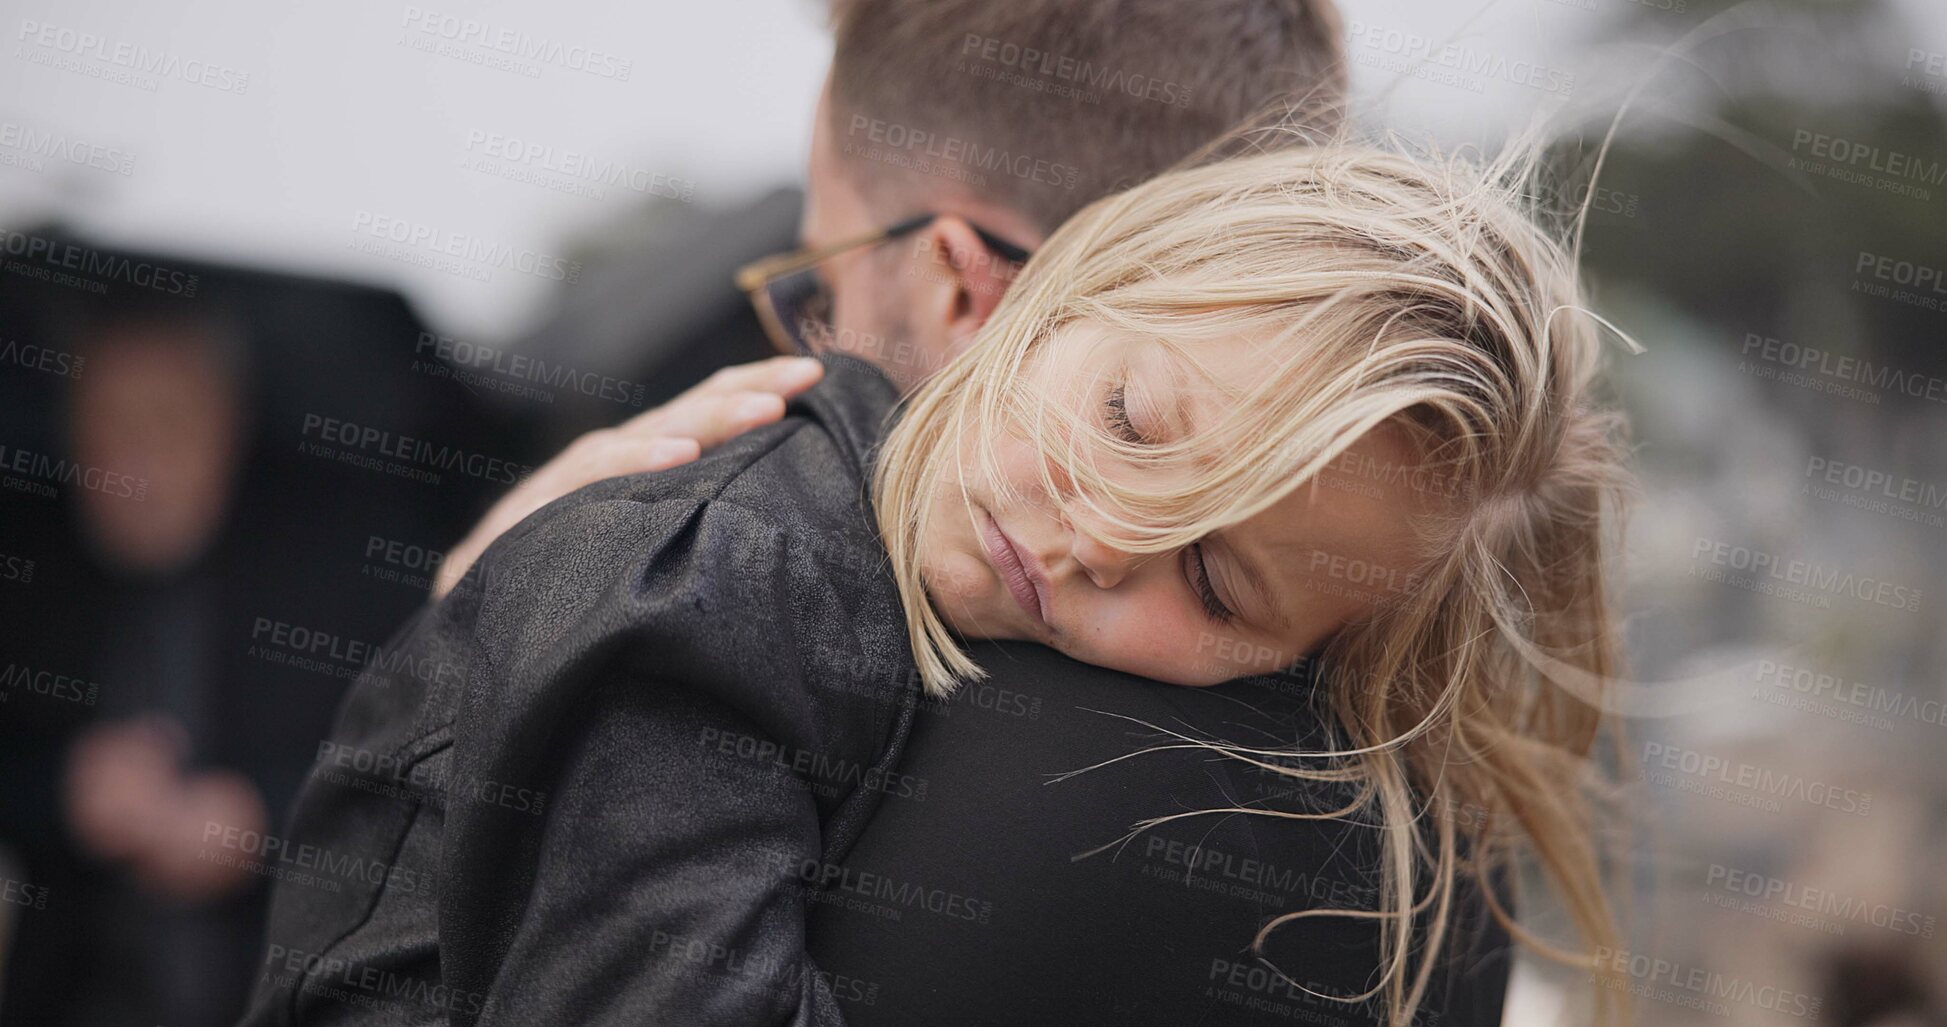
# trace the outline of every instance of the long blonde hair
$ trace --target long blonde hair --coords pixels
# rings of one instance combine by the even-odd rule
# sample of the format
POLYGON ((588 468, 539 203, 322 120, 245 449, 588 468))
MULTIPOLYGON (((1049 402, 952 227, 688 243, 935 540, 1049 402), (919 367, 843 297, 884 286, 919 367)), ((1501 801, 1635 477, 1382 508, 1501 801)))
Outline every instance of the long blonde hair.
MULTIPOLYGON (((1421 1006, 1456 909, 1457 881, 1471 874, 1497 920, 1542 954, 1587 967, 1589 958, 1519 927, 1501 899, 1520 869, 1538 866, 1587 950, 1618 946, 1600 845, 1599 709, 1551 685, 1541 667, 1567 667, 1602 682, 1618 673, 1618 640, 1604 585, 1624 476, 1622 421, 1597 395, 1603 322, 1586 309, 1572 255, 1535 185, 1534 159, 1517 154, 1488 164, 1343 141, 1273 148, 1169 173, 1093 204, 1061 228, 1035 257, 968 350, 920 388, 883 443, 873 494, 924 684, 937 695, 980 673, 928 600, 920 567, 927 500, 965 474, 969 460, 993 468, 998 433, 1024 434, 1042 450, 1044 485, 1092 514, 1074 522, 1103 543, 1134 554, 1167 553, 1250 517, 1314 479, 1354 442, 1382 424, 1404 427, 1448 498, 1423 526, 1428 551, 1413 588, 1335 634, 1318 661, 1340 748, 1299 753, 1176 735, 1176 745, 1205 748, 1293 778, 1354 783, 1357 801, 1325 815, 1250 807, 1212 812, 1336 818, 1371 815, 1384 826, 1380 910, 1295 910, 1264 925, 1256 943, 1287 921, 1321 914, 1382 919, 1380 983, 1354 1000, 1383 997, 1391 1022, 1409 1023, 1421 1006), (1018 386, 1031 359, 1060 326, 1083 320, 1163 346, 1194 367, 1200 341, 1240 337, 1274 340, 1261 375, 1226 399, 1227 414, 1192 437, 1156 447, 1133 446, 1018 386), (1180 487, 1134 486, 1101 468, 1100 454, 1183 471, 1180 487)), ((1605 1018, 1624 1006, 1613 986, 1598 993, 1605 1018)))

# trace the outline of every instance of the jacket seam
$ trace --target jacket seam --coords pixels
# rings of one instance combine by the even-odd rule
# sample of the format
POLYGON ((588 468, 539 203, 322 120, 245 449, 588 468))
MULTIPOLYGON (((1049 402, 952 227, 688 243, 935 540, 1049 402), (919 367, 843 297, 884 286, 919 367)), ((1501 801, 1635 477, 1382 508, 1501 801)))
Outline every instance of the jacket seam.
MULTIPOLYGON (((317 965, 321 973, 329 955, 341 947, 347 940, 370 922, 390 885, 389 877, 373 888, 370 900, 358 919, 320 947, 317 965)), ((415 801, 411 814, 396 834, 385 861, 387 866, 395 866, 410 833, 424 812, 424 801, 415 801)), ((298 1001, 316 975, 308 970, 301 970, 298 978, 291 989, 288 1001, 289 1022, 297 1023, 298 1001)), ((413 767, 452 745, 450 737, 412 759, 413 767)), ((395 753, 404 753, 411 744, 398 748, 395 753)))

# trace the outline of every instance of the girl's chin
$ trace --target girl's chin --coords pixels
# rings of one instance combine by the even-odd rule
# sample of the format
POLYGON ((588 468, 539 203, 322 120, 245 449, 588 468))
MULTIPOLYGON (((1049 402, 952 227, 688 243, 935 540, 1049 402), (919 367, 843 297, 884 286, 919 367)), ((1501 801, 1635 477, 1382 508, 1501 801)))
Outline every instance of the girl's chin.
POLYGON ((1042 637, 1019 623, 1022 617, 1005 591, 1000 591, 998 596, 991 595, 969 596, 953 593, 944 593, 928 588, 928 598, 948 629, 964 640, 997 640, 1040 641, 1042 637))
POLYGON ((1004 617, 994 615, 992 611, 986 611, 975 609, 966 604, 941 603, 936 600, 935 607, 950 630, 966 640, 1033 640, 1032 636, 1023 632, 1004 617))

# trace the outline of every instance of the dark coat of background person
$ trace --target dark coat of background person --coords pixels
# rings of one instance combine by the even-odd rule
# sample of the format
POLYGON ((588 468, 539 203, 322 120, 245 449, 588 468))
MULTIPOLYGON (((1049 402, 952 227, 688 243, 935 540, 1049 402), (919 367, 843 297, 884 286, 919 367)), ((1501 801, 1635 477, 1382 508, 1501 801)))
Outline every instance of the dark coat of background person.
MULTIPOLYGON (((249 778, 266 801, 269 831, 277 832, 356 667, 358 647, 379 644, 424 598, 428 571, 400 555, 412 547, 437 554, 483 506, 488 483, 446 473, 437 485, 378 473, 300 451, 306 416, 330 417, 471 450, 495 451, 497 444, 469 401, 406 363, 424 326, 396 293, 364 286, 220 266, 162 255, 114 253, 196 276, 196 296, 166 295, 116 280, 92 294, 12 274, 0 275, 0 341, 45 348, 61 361, 1 366, 0 444, 65 461, 68 390, 88 371, 67 331, 100 318, 156 316, 219 319, 242 338, 244 424, 233 492, 214 541, 196 561, 161 580, 118 572, 98 559, 77 530, 73 484, 57 484, 54 497, 11 486, 0 490, 0 553, 32 571, 0 583, 0 662, 15 683, 46 671, 95 685, 87 699, 54 698, 24 686, 0 690, 0 841, 47 902, 15 909, 0 1005, 0 1024, 168 1023, 175 1027, 231 1022, 240 1013, 260 943, 268 875, 223 899, 187 908, 148 895, 120 872, 81 853, 65 821, 61 788, 68 747, 90 723, 160 711, 191 723, 190 766, 234 769, 249 778), (279 623, 336 641, 311 652, 280 644, 272 634, 279 623), (165 696, 148 670, 169 661, 188 667, 189 687, 165 696)), ((257 843, 237 845, 235 858, 277 864, 257 843)))
MULTIPOLYGON (((1358 823, 1222 814, 1188 817, 1130 835, 1137 822, 1198 810, 1246 807, 1291 813, 1327 810, 1344 796, 1196 748, 1142 751, 1184 743, 1179 736, 1276 749, 1319 749, 1329 744, 1310 676, 1302 670, 1199 689, 1165 685, 1082 664, 1034 644, 989 642, 971 648, 991 676, 921 708, 899 769, 924 789, 919 800, 885 803, 840 867, 822 869, 808 946, 857 1027, 924 1023, 934 1027, 1015 1023, 1154 1025, 1306 1023, 1352 1026, 1386 1022, 1371 1006, 1347 1005, 1306 994, 1352 995, 1370 988, 1379 966, 1375 922, 1323 917, 1291 922, 1269 936, 1262 963, 1249 947, 1260 927, 1282 913, 1324 908, 1376 908, 1377 829, 1358 823)), ((1506 935, 1472 893, 1463 899, 1450 955, 1433 981, 1422 1017, 1429 1023, 1467 1027, 1499 1025, 1509 970, 1506 935)))

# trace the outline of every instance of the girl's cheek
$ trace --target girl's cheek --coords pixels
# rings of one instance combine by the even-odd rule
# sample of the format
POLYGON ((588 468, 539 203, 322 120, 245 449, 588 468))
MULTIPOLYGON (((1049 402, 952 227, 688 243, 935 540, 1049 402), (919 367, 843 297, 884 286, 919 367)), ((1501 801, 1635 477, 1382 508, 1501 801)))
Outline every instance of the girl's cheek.
MULTIPOLYGON (((1025 440, 1010 436, 999 441, 995 446, 996 470, 1019 501, 1032 506, 1049 506, 1049 497, 1041 475, 1042 459, 1040 452, 1025 440)), ((1051 468, 1057 489, 1065 487, 1066 477, 1056 468, 1051 468)))
POLYGON ((955 551, 936 555, 922 561, 926 586, 937 602, 967 604, 986 599, 995 583, 983 563, 972 554, 955 551))
POLYGON ((1203 680, 1204 675, 1197 674, 1199 634, 1208 635, 1208 627, 1194 611, 1185 610, 1180 603, 1164 595, 1101 596, 1089 611, 1080 640, 1087 652, 1070 652, 1075 658, 1130 673, 1166 680, 1203 680))

